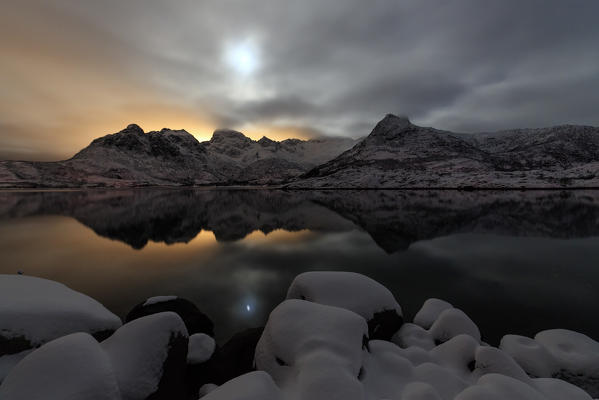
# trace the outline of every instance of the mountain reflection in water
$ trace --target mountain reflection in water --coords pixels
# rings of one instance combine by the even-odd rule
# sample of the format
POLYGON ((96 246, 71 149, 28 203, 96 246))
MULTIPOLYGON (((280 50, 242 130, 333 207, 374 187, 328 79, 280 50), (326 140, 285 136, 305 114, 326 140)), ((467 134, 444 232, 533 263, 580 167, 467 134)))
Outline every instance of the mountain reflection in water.
POLYGON ((466 311, 488 336, 484 339, 494 343, 506 332, 530 335, 545 328, 565 327, 599 338, 599 321, 589 317, 599 312, 599 269, 599 191, 570 191, 320 191, 169 189, 93 190, 89 191, 0 192, 0 273, 14 273, 21 268, 28 274, 58 280, 95 298, 121 316, 146 296, 176 294, 190 299, 215 320, 217 336, 223 339, 244 328, 263 324, 272 308, 284 298, 286 289, 295 275, 308 270, 347 270, 367 274, 392 289, 409 318, 427 297, 445 298, 466 311), (94 235, 74 220, 93 230, 94 235))
POLYGON ((36 215, 61 215, 75 218, 101 236, 126 243, 135 249, 141 249, 150 241, 169 244, 190 242, 201 230, 212 231, 217 241, 228 242, 242 239, 254 231, 260 231, 266 234, 278 229, 289 231, 307 230, 321 232, 340 232, 358 229, 366 231, 378 246, 389 253, 407 249, 413 242, 460 233, 490 233, 514 236, 534 236, 564 238, 594 236, 599 233, 599 197, 592 191, 445 191, 349 190, 311 191, 252 190, 168 190, 145 189, 131 190, 44 192, 0 192, 0 218, 21 217, 36 215))

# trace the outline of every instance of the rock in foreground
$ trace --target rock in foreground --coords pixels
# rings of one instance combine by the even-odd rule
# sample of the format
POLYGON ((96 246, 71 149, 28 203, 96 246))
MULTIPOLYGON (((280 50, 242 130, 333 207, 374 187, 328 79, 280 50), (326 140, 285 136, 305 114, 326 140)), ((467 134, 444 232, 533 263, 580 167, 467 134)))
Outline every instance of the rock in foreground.
MULTIPOLYGON (((366 321, 382 310, 391 310, 401 317, 401 309, 392 294, 380 284, 362 275, 350 273, 310 272, 299 275, 289 290, 289 297, 273 310, 264 329, 253 330, 226 351, 214 352, 212 339, 204 334, 195 334, 188 348, 188 332, 182 319, 175 312, 164 312, 142 317, 129 322, 100 344, 88 333, 75 333, 48 342, 19 361, 0 386, 0 399, 5 400, 69 399, 78 400, 121 400, 196 399, 199 395, 208 400, 490 400, 590 400, 599 393, 599 343, 582 334, 561 329, 544 331, 531 338, 513 335, 505 335, 498 349, 483 342, 478 327, 463 311, 439 299, 428 299, 411 322, 402 323, 390 340, 372 339, 377 334, 366 321), (235 371, 235 352, 244 366, 221 382, 223 366, 216 365, 221 361, 227 372, 235 371), (254 347, 253 368, 247 354, 254 347)), ((170 299, 160 296, 149 303, 159 303, 170 299)))
POLYGON ((51 340, 75 332, 87 332, 101 341, 122 325, 120 319, 95 300, 54 281, 33 277, 18 275, 0 275, 0 356, 19 353, 25 350, 37 347, 51 340))

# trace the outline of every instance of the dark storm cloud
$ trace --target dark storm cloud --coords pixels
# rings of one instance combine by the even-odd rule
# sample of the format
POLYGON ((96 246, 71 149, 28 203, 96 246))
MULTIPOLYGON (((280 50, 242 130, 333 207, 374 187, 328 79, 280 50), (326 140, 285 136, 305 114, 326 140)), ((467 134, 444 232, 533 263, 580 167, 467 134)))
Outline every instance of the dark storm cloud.
MULTIPOLYGON (((0 96, 1 122, 24 130, 22 147, 42 152, 43 140, 35 138, 40 126, 71 154, 94 137, 118 129, 129 122, 138 122, 147 130, 170 126, 187 129, 205 139, 215 127, 231 127, 259 136, 262 131, 281 136, 292 133, 364 136, 386 112, 408 115, 419 124, 460 131, 482 131, 518 127, 536 127, 562 123, 599 124, 596 106, 599 102, 599 23, 599 2, 588 0, 511 0, 482 2, 478 0, 338 1, 333 2, 231 1, 95 1, 30 0, 9 5, 0 17, 3 49, 7 50, 0 63, 3 92, 0 96), (241 43, 251 43, 258 66, 247 75, 226 60, 227 50, 241 43)), ((0 133, 1 147, 20 148, 12 136, 4 131, 0 133)))

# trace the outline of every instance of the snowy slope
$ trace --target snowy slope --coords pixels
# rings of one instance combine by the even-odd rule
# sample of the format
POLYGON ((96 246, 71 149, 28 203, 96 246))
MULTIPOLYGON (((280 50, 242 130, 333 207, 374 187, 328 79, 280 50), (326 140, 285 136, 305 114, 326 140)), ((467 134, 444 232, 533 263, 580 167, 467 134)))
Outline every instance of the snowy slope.
POLYGON ((122 187, 155 185, 174 186, 229 184, 271 184, 286 181, 338 155, 355 144, 356 140, 345 138, 324 138, 305 141, 292 139, 276 142, 264 137, 258 141, 245 137, 242 133, 228 130, 217 130, 210 141, 201 143, 185 130, 164 129, 145 133, 138 125, 132 124, 121 131, 96 139, 87 147, 68 160, 57 162, 0 161, 0 187, 122 187))
POLYGON ((517 130, 504 132, 475 134, 460 134, 413 125, 407 118, 389 114, 377 124, 368 137, 338 157, 310 171, 288 187, 297 188, 326 188, 458 188, 465 187, 480 188, 599 187, 599 128, 567 125, 541 129, 517 130))

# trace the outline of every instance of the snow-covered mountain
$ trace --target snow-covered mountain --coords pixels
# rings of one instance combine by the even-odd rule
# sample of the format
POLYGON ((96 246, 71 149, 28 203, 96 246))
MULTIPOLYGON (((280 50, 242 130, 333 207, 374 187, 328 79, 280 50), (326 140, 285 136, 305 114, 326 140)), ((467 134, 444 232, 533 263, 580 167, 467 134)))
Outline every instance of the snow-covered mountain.
POLYGON ((528 129, 476 134, 461 134, 413 125, 407 118, 389 114, 375 126, 371 134, 354 147, 332 160, 312 170, 289 186, 299 188, 332 187, 371 188, 475 188, 599 187, 599 127, 565 125, 540 129, 528 129))
POLYGON ((230 181, 237 183, 263 184, 276 183, 287 181, 335 157, 355 145, 357 141, 349 138, 329 138, 313 139, 305 141, 297 139, 289 139, 278 142, 265 137, 255 141, 247 137, 240 132, 232 130, 216 130, 210 141, 202 143, 205 147, 211 161, 211 165, 219 166, 221 171, 225 168, 230 181))
POLYGON ((99 138, 69 160, 57 162, 30 162, 8 161, 0 162, 0 187, 113 187, 158 186, 245 185, 274 185, 287 184, 287 188, 526 188, 599 187, 599 127, 565 125, 540 129, 523 129, 490 133, 463 134, 416 126, 406 118, 389 114, 377 124, 369 136, 361 140, 345 138, 326 138, 307 140, 289 139, 278 142, 265 138, 255 141, 234 130, 216 130, 210 141, 200 142, 186 131, 165 129, 145 133, 139 126, 132 124, 120 132, 99 138))
POLYGON ((256 142, 239 132, 227 130, 217 130, 210 141, 201 142, 184 130, 165 129, 145 133, 139 126, 132 124, 123 130, 97 139, 69 160, 54 162, 0 161, 0 187, 120 187, 164 185, 171 186, 244 184, 277 184, 295 177, 351 148, 357 141, 347 138, 324 138, 305 141, 294 139, 277 142, 264 137, 256 142))

